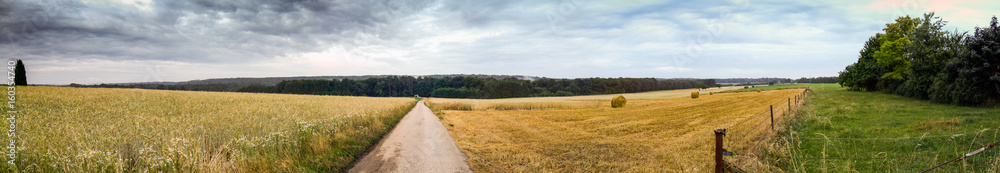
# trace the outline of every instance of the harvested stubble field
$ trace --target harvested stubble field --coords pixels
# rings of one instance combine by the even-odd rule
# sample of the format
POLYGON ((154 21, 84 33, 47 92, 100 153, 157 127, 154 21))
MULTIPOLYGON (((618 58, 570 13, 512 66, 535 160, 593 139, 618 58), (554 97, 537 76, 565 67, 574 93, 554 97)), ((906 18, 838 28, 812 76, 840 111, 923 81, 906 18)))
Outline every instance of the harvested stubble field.
POLYGON ((389 130, 417 102, 411 98, 381 98, 206 92, 29 86, 18 86, 16 109, 20 112, 17 122, 19 148, 15 168, 4 163, 0 168, 10 171, 14 169, 26 172, 296 172, 310 171, 327 172, 341 170, 389 130))
MULTIPOLYGON (((440 110, 443 121, 458 145, 469 157, 468 162, 474 171, 485 172, 696 172, 711 171, 714 141, 713 129, 730 126, 752 115, 767 111, 772 104, 784 104, 788 98, 800 93, 803 89, 789 89, 759 92, 727 93, 710 95, 706 94, 697 99, 685 98, 655 99, 629 99, 625 108, 610 108, 610 96, 600 102, 601 107, 579 108, 557 108, 534 110, 505 110, 485 109, 472 111, 452 110, 440 110)), ((682 95, 690 95, 689 91, 676 91, 682 95)), ((462 101, 451 99, 445 101, 453 103, 462 101)))
POLYGON ((675 98, 688 97, 690 92, 694 91, 698 91, 704 94, 728 90, 739 89, 736 87, 722 87, 720 88, 711 88, 703 90, 690 89, 676 90, 657 91, 638 93, 612 94, 598 95, 573 96, 555 97, 538 97, 516 98, 494 99, 463 99, 441 98, 434 98, 429 102, 434 108, 449 110, 526 110, 549 109, 584 108, 596 108, 609 106, 611 98, 622 94, 628 100, 639 99, 652 99, 675 98))

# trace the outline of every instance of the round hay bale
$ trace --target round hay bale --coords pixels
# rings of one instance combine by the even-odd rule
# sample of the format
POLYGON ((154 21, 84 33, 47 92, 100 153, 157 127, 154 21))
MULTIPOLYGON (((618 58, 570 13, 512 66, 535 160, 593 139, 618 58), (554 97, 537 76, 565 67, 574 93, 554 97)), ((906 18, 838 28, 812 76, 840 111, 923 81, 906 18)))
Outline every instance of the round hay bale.
POLYGON ((611 102, 611 103, 612 108, 619 108, 624 107, 626 103, 626 99, 622 96, 624 95, 620 95, 615 97, 614 97, 611 102))
POLYGON ((759 93, 763 91, 760 89, 757 90, 758 94, 759 93))
POLYGON ((696 91, 692 92, 691 93, 691 98, 699 98, 700 93, 696 91))

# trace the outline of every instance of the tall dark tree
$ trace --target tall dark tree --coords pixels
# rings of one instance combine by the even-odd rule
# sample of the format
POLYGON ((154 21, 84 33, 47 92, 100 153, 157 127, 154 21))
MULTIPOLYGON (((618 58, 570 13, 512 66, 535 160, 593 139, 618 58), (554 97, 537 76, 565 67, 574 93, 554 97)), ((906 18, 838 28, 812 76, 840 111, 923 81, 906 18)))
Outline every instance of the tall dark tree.
POLYGON ((992 102, 994 105, 1000 98, 1000 24, 998 24, 997 18, 993 17, 989 26, 982 28, 977 28, 975 32, 968 40, 966 44, 971 53, 961 56, 948 65, 953 67, 957 73, 953 84, 951 94, 953 99, 953 103, 963 105, 977 105, 992 102))
POLYGON ((877 90, 877 85, 882 75, 890 71, 886 68, 879 65, 874 55, 881 47, 881 42, 878 35, 869 38, 862 50, 860 52, 859 58, 858 62, 848 66, 844 71, 840 72, 839 83, 843 86, 855 91, 873 91, 877 90))
MULTIPOLYGON (((939 103, 959 104, 955 97, 956 91, 960 85, 956 83, 960 75, 967 76, 960 74, 959 70, 963 70, 962 68, 968 67, 971 63, 972 53, 966 44, 968 38, 965 33, 949 33, 943 44, 948 50, 943 50, 938 56, 944 56, 943 62, 939 62, 941 67, 935 76, 929 76, 932 81, 927 91, 927 95, 931 101, 939 103)), ((914 79, 918 80, 926 75, 920 74, 916 68, 912 71, 917 72, 914 79)), ((929 66, 924 64, 916 64, 912 67, 929 66)), ((917 82, 908 82, 912 84, 917 82)))
POLYGON ((16 62, 15 70, 15 77, 14 82, 15 80, 15 85, 27 85, 26 75, 26 71, 23 63, 22 60, 18 59, 16 62))
POLYGON ((922 99, 928 99, 928 93, 934 81, 943 71, 948 60, 956 56, 958 43, 954 42, 949 42, 948 32, 942 30, 946 22, 934 16, 934 13, 929 13, 924 16, 919 25, 908 34, 908 38, 911 43, 906 48, 905 58, 910 62, 908 76, 899 91, 902 95, 922 99))

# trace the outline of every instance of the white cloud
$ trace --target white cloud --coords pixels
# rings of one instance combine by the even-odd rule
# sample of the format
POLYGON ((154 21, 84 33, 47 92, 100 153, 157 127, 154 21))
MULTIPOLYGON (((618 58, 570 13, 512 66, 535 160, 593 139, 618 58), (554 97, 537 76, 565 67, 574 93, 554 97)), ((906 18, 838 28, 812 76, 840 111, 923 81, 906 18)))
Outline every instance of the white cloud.
POLYGON ((694 70, 690 68, 680 67, 667 66, 665 67, 656 67, 655 69, 660 71, 673 72, 686 72, 694 70))
POLYGON ((296 2, 274 1, 133 1, 99 0, 68 1, 64 4, 17 0, 10 6, 19 7, 33 6, 52 7, 33 11, 16 8, 4 19, 6 27, 40 23, 24 16, 51 16, 35 30, 26 32, 10 27, 0 28, 0 34, 12 33, 15 39, 0 39, 0 44, 10 56, 25 59, 32 82, 57 84, 129 82, 146 81, 149 71, 158 73, 160 79, 172 81, 225 77, 303 76, 310 75, 423 74, 464 73, 485 74, 516 74, 567 78, 586 77, 772 77, 832 76, 854 61, 864 41, 897 17, 895 13, 911 1, 918 2, 911 12, 917 14, 932 10, 963 32, 986 24, 1000 2, 984 0, 947 1, 927 0, 893 0, 881 2, 832 1, 753 1, 743 8, 739 1, 587 1, 571 0, 549 1, 485 1, 463 0, 423 1, 308 1, 296 2))

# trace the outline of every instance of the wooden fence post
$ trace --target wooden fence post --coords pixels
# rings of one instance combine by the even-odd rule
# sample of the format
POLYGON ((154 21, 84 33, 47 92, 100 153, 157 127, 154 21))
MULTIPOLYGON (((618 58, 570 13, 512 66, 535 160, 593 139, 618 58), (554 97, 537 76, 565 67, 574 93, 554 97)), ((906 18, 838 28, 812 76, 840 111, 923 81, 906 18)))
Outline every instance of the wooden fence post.
POLYGON ((773 118, 774 114, 773 105, 770 105, 770 112, 771 128, 773 132, 774 130, 774 120, 773 118))
POLYGON ((792 108, 791 105, 791 98, 788 98, 788 112, 786 112, 786 115, 790 113, 792 108))
POLYGON ((715 172, 717 173, 721 173, 725 172, 726 165, 723 159, 723 140, 725 133, 726 129, 717 129, 715 130, 714 130, 716 138, 715 155, 715 172))

